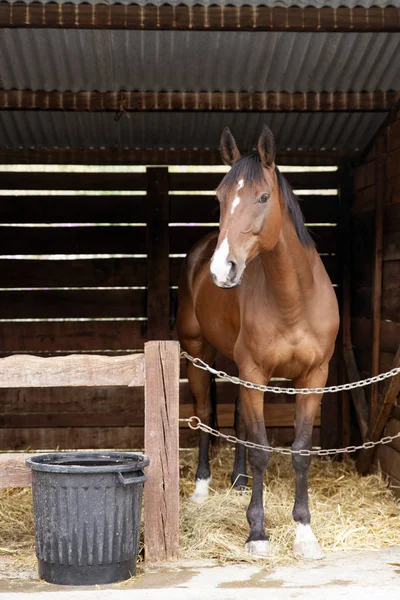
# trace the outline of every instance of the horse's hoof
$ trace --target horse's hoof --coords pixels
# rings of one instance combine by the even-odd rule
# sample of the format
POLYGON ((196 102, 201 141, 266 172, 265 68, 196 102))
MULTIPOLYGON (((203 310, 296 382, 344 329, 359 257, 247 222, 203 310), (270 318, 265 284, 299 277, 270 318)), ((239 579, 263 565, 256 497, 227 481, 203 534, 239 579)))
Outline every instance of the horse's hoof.
POLYGON ((297 530, 293 548, 295 555, 307 559, 319 560, 324 558, 324 554, 319 544, 317 539, 311 529, 310 525, 297 524, 297 530))
POLYGON ((211 481, 211 477, 207 479, 196 479, 196 485, 195 490, 190 499, 193 503, 200 504, 207 500, 209 491, 209 484, 211 481))
POLYGON ((246 475, 240 474, 235 477, 236 476, 232 476, 232 481, 231 479, 232 486, 234 490, 242 492, 246 490, 248 485, 248 478, 246 475))
POLYGON ((252 541, 246 542, 245 547, 246 550, 250 555, 263 557, 268 556, 271 554, 270 544, 268 540, 258 540, 256 541, 252 541))

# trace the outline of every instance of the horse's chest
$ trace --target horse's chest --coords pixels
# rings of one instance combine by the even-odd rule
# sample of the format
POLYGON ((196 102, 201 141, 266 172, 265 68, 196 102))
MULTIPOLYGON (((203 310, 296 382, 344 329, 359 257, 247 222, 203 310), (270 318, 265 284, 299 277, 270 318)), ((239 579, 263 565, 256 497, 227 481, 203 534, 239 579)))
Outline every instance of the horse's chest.
POLYGON ((298 376, 305 371, 316 365, 321 364, 324 358, 324 351, 320 342, 313 333, 305 328, 299 328, 286 332, 282 332, 278 330, 272 331, 266 331, 264 335, 259 334, 251 342, 253 356, 256 358, 256 362, 263 367, 266 372, 271 372, 277 376, 292 378, 298 376))

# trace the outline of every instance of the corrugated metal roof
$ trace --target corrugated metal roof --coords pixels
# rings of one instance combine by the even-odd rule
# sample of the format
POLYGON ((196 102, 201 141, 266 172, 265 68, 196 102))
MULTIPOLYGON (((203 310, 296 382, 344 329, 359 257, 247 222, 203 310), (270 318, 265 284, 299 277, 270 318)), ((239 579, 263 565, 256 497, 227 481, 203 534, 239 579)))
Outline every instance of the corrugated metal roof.
POLYGON ((116 122, 112 113, 68 113, 48 111, 0 111, 0 137, 2 146, 11 148, 26 147, 110 147, 115 145, 122 148, 218 148, 222 128, 229 125, 243 152, 255 147, 263 125, 268 123, 275 135, 278 149, 318 149, 322 148, 354 150, 364 148, 382 123, 386 115, 377 113, 292 113, 288 114, 234 113, 225 114, 207 113, 131 113, 130 118, 124 117, 116 122))
POLYGON ((255 91, 286 92, 383 91, 400 89, 400 33, 314 33, 240 32, 106 31, 39 29, 0 29, 0 87, 7 89, 60 90, 139 91, 255 91))
MULTIPOLYGON (((374 6, 385 7, 392 6, 396 6, 396 0, 269 0, 265 1, 259 0, 229 0, 229 3, 225 0, 151 0, 151 3, 147 0, 111 0, 106 4, 117 4, 128 5, 132 4, 144 6, 147 4, 158 6, 166 5, 175 6, 181 5, 192 6, 196 5, 205 6, 223 6, 228 5, 240 7, 247 6, 292 7, 290 6, 303 7, 314 7, 318 8, 327 7, 337 8, 342 7, 348 7, 352 8, 357 6, 367 8, 374 6)), ((68 3, 77 4, 85 3, 93 5, 98 4, 104 4, 104 0, 66 0, 54 0, 58 4, 68 3)), ((23 0, 27 4, 35 2, 46 3, 50 0, 23 0)), ((22 0, 0 0, 0 3, 14 4, 22 0)))

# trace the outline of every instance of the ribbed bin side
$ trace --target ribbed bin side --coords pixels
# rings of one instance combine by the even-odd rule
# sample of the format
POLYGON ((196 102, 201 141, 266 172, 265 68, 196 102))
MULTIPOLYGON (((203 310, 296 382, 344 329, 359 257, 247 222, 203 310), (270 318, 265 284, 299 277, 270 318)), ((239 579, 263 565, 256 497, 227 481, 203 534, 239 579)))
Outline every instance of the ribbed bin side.
POLYGON ((124 486, 118 482, 116 473, 109 473, 102 475, 48 473, 33 470, 33 497, 35 508, 35 528, 37 557, 46 563, 79 567, 123 563, 136 557, 138 551, 143 483, 124 486))

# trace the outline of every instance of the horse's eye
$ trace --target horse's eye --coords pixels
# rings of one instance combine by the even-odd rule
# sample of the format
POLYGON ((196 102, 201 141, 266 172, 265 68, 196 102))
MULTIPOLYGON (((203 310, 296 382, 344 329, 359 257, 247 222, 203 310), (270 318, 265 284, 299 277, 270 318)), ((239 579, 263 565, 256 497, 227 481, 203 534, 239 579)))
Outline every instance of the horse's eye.
POLYGON ((270 198, 270 194, 266 193, 259 198, 258 203, 263 204, 265 204, 268 200, 270 198))

